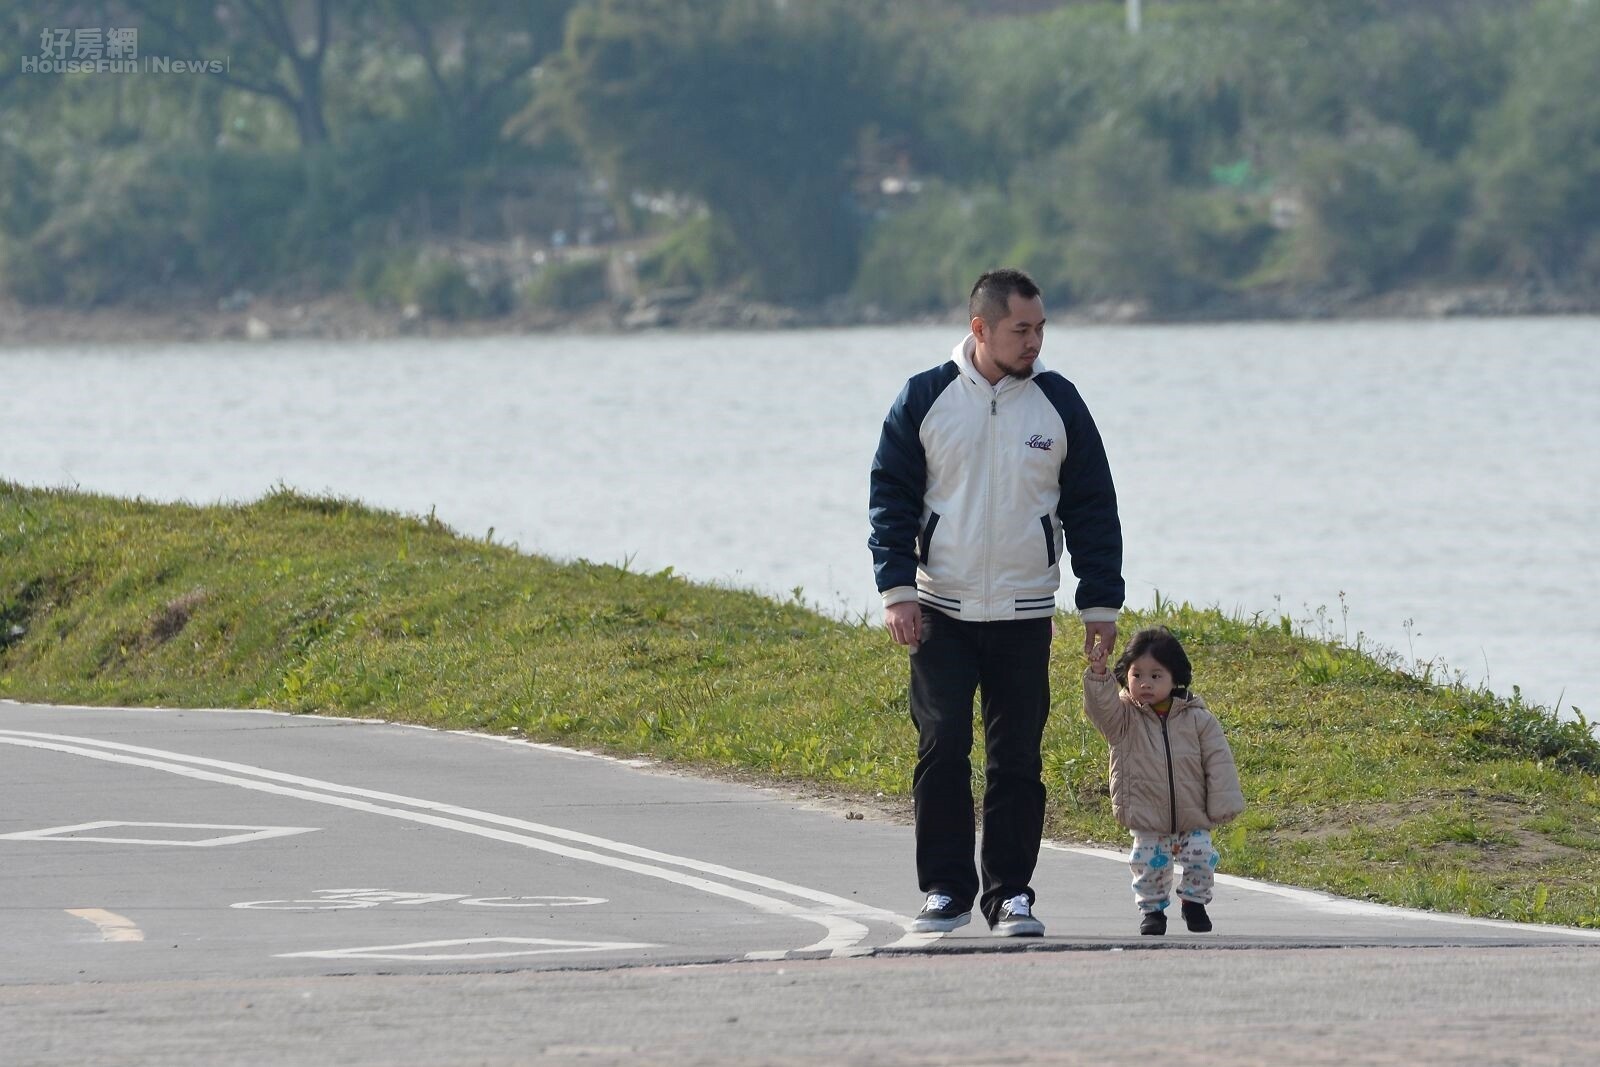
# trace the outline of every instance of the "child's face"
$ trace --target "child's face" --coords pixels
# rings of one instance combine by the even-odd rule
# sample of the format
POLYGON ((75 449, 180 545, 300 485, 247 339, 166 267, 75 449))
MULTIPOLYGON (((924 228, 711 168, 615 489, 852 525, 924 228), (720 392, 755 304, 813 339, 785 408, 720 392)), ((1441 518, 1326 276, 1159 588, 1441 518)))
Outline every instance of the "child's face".
POLYGON ((1127 672, 1127 690, 1134 700, 1141 704, 1152 705, 1167 699, 1173 691, 1172 673, 1147 652, 1130 663, 1127 672))

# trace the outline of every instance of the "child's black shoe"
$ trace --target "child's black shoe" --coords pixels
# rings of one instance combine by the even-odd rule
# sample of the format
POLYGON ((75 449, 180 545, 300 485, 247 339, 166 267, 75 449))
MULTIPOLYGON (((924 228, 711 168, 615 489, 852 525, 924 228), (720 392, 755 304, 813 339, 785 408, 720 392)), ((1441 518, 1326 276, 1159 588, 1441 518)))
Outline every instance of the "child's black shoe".
POLYGON ((1140 928, 1140 935, 1165 935, 1167 927, 1167 918, 1164 911, 1157 910, 1143 912, 1140 928))
POLYGON ((1183 900, 1181 904, 1182 915, 1189 930, 1193 932, 1209 932, 1213 929, 1213 925, 1204 905, 1195 901, 1183 900))

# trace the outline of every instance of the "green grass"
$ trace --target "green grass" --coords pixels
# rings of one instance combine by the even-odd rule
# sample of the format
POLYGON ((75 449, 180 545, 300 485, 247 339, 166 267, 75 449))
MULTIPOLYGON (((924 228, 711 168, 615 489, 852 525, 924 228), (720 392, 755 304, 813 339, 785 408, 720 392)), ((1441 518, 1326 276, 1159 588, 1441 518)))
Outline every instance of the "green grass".
MULTIPOLYGON (((199 507, 145 503, 0 483, 0 696, 37 702, 265 708, 369 716, 455 729, 475 729, 670 761, 688 768, 814 787, 904 813, 916 744, 906 707, 906 659, 878 628, 827 617, 802 604, 589 562, 561 564, 458 535, 430 518, 398 517, 348 501, 277 491, 250 505, 199 507)), ((1584 723, 1561 721, 1547 710, 1436 677, 1440 672, 1308 633, 1307 623, 1232 616, 1159 599, 1150 611, 1126 613, 1124 630, 1160 621, 1179 634, 1195 663, 1196 689, 1220 715, 1235 750, 1250 809, 1217 835, 1226 871, 1401 905, 1600 928, 1600 745, 1584 723)), ((1045 752, 1049 836, 1121 846, 1126 837, 1110 817, 1105 744, 1081 716, 1081 628, 1062 615, 1045 752)))

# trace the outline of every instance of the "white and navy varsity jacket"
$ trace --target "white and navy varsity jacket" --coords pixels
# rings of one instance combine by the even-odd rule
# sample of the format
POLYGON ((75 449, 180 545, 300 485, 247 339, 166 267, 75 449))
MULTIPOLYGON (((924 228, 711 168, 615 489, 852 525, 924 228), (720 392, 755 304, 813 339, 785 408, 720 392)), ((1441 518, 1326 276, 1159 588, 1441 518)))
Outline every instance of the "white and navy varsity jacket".
POLYGON ((1005 378, 992 387, 971 363, 975 342, 969 334, 944 364, 910 378, 886 417, 870 474, 870 546, 884 606, 913 600, 961 620, 986 621, 1052 617, 1064 548, 1077 578, 1076 605, 1086 621, 1115 621, 1124 597, 1121 532, 1114 487, 1100 435, 1079 393, 1067 379, 1036 364, 1029 379, 1005 378))

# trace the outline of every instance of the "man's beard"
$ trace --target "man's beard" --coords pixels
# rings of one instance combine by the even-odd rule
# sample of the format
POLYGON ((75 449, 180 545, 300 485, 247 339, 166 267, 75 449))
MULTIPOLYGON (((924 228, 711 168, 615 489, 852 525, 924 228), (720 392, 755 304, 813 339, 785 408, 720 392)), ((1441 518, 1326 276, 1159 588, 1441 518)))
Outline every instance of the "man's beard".
POLYGON ((1021 364, 1013 368, 1005 369, 1007 376, 1016 379, 1027 379, 1034 375, 1034 363, 1029 363, 1021 364))

